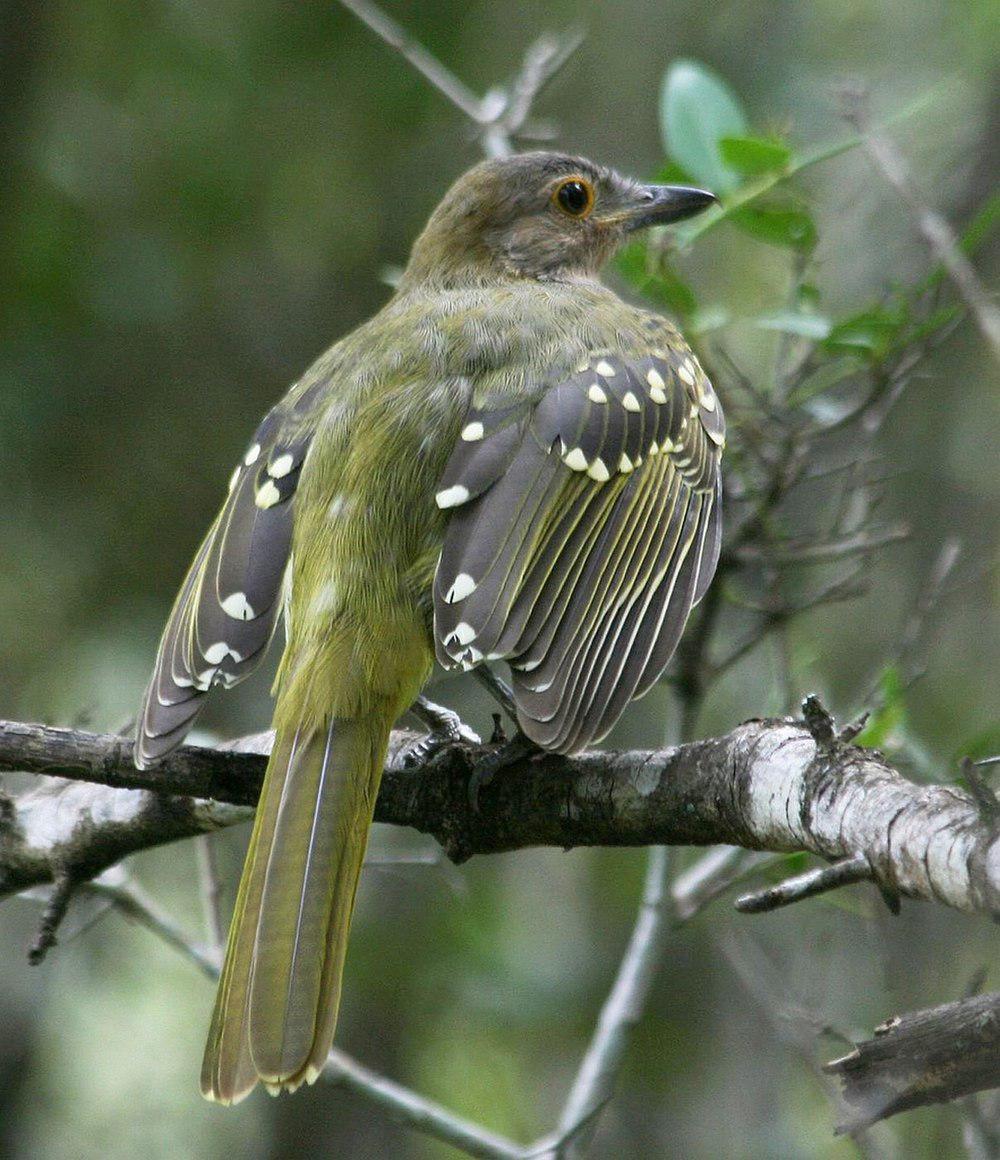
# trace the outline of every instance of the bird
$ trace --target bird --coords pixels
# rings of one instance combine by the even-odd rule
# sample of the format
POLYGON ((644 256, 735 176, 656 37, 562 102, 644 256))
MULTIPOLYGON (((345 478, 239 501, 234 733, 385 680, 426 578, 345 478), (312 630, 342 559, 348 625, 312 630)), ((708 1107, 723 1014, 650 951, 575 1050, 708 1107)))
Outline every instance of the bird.
POLYGON ((436 662, 448 671, 508 663, 519 729, 540 750, 569 755, 599 740, 662 673, 717 566, 721 533, 721 460, 726 433, 721 401, 673 321, 622 299, 599 279, 603 266, 638 231, 678 221, 713 205, 712 193, 687 186, 646 184, 581 157, 555 152, 528 152, 478 163, 457 180, 432 212, 385 307, 324 353, 262 419, 231 475, 228 496, 195 555, 164 630, 137 727, 135 763, 149 769, 181 743, 211 690, 236 686, 258 666, 282 618, 286 643, 275 680, 274 738, 236 901, 202 1067, 201 1090, 210 1101, 234 1104, 260 1084, 273 1094, 316 1081, 334 1040, 352 911, 391 729, 420 693, 436 662))

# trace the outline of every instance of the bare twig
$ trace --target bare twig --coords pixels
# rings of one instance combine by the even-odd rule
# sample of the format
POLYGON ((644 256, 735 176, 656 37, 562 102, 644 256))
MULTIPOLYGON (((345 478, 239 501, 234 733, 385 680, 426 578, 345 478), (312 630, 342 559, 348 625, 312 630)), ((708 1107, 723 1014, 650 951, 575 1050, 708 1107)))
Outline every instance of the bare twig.
POLYGON ((529 132, 528 122, 533 104, 549 81, 558 73, 582 42, 583 36, 577 29, 561 34, 545 33, 528 48, 519 72, 508 86, 493 88, 481 99, 457 77, 420 42, 370 0, 339 0, 342 4, 407 61, 474 124, 482 147, 487 156, 502 157, 514 153, 514 139, 529 132))
POLYGON ((614 984, 604 1004, 590 1046, 585 1054, 559 1120, 559 1133, 568 1143, 561 1154, 570 1157, 579 1154, 586 1141, 585 1125, 593 1125, 595 1111, 610 1099, 633 1030, 641 1018, 647 995, 655 975, 667 928, 665 909, 670 901, 667 885, 669 858, 666 848, 656 847, 650 851, 641 905, 629 943, 620 963, 614 984))
POLYGON ((738 897, 735 902, 736 909, 744 913, 764 913, 854 883, 872 879, 872 872, 864 856, 858 856, 842 860, 831 866, 812 870, 789 878, 774 886, 738 897))
MULTIPOLYGON (((789 994, 787 979, 779 976, 774 965, 752 936, 729 929, 716 939, 723 955, 748 993, 754 998, 763 1014, 767 1017, 777 1038, 797 1054, 827 1094, 835 1097, 817 1057, 817 1041, 819 1034, 833 1030, 820 1022, 789 994)), ((861 1155, 874 1160, 881 1155, 881 1150, 864 1132, 865 1125, 855 1125, 849 1131, 861 1155)))
POLYGON ((340 0, 341 4, 349 10, 406 60, 436 89, 441 93, 467 117, 477 124, 485 124, 487 120, 482 101, 414 37, 370 0, 340 0))
POLYGON ((329 1056, 322 1075, 324 1079, 358 1094, 381 1108, 394 1119, 416 1130, 452 1145, 468 1155, 486 1160, 523 1160, 527 1151, 517 1144, 459 1116, 433 1101, 428 1099, 366 1067, 345 1053, 335 1049, 329 1056))
POLYGON ((856 89, 843 92, 843 115, 859 132, 866 150, 877 168, 909 210, 922 237, 953 283, 995 357, 1000 361, 1000 309, 983 287, 971 263, 962 251, 952 229, 944 217, 925 203, 914 188, 905 159, 888 133, 872 124, 868 114, 866 94, 856 89))
POLYGON ((142 925, 193 963, 210 979, 218 979, 220 956, 216 948, 208 952, 187 936, 168 914, 136 882, 126 879, 125 883, 110 883, 98 880, 82 884, 80 888, 107 899, 124 915, 142 925))
POLYGON ((220 887, 215 858, 215 851, 210 834, 201 834, 195 840, 196 855, 198 863, 200 887, 206 928, 212 946, 220 953, 225 941, 225 927, 222 919, 220 901, 220 887))
POLYGON ((856 555, 866 554, 885 546, 908 538, 910 531, 906 524, 896 524, 877 531, 871 530, 860 532, 831 541, 798 543, 789 541, 777 544, 747 544, 737 550, 736 555, 743 561, 766 560, 771 563, 785 563, 798 564, 821 563, 850 558, 856 555))

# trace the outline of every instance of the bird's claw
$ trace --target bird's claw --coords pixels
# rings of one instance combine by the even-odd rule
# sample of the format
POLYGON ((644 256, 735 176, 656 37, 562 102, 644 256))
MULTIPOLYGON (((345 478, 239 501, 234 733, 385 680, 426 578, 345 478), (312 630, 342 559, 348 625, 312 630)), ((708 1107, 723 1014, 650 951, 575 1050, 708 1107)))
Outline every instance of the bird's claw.
POLYGON ((479 795, 482 789, 489 785, 501 771, 515 764, 529 755, 538 751, 538 746, 519 730, 515 736, 476 761, 471 770, 468 786, 469 803, 476 813, 479 809, 479 795))
POLYGON ((414 768, 429 761, 447 746, 460 741, 476 744, 481 743, 478 735, 462 722, 458 714, 452 710, 429 701, 421 695, 411 708, 411 712, 429 726, 429 732, 413 741, 401 751, 397 760, 403 768, 414 768))

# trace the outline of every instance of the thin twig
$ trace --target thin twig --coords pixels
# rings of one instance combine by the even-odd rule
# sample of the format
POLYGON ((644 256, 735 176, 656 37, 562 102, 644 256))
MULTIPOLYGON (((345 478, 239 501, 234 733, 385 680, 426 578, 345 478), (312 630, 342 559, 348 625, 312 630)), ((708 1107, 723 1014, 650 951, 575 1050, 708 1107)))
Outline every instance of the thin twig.
POLYGON ((873 874, 867 860, 862 854, 852 858, 844 859, 831 866, 814 869, 802 874, 790 877, 771 887, 744 895, 735 900, 735 908, 742 913, 765 913, 850 884, 873 879, 873 874))
POLYGON ((361 20, 384 41, 405 59, 435 88, 440 92, 466 116, 479 125, 486 123, 482 101, 414 37, 370 0, 340 0, 341 4, 361 20))
POLYGON ((81 883, 78 888, 110 900, 120 912, 142 925, 193 963, 210 979, 217 979, 219 971, 219 957, 213 953, 208 953, 184 933, 177 923, 134 881, 127 881, 123 884, 112 884, 96 880, 91 882, 81 883))
POLYGON ((558 73, 582 42, 583 33, 575 29, 563 34, 544 33, 527 49, 520 71, 508 86, 492 88, 481 99, 420 42, 370 0, 339 0, 342 4, 406 60, 436 89, 477 126, 481 146, 488 157, 504 157, 514 153, 514 138, 526 131, 533 104, 549 81, 558 73))
POLYGON ((666 847, 654 847, 649 852, 643 895, 635 925, 611 990, 602 1009, 593 1038, 584 1056, 559 1120, 559 1134, 572 1140, 563 1155, 572 1156, 584 1143, 583 1132, 572 1142, 574 1132, 592 1120, 593 1112, 610 1098, 631 1034, 639 1020, 653 980, 667 930, 666 913, 670 903, 667 881, 669 857, 666 847))
POLYGON ((487 1160, 523 1160, 526 1151, 522 1146, 459 1116, 433 1101, 428 1099, 366 1067, 343 1052, 333 1049, 322 1073, 324 1079, 362 1096, 379 1107, 394 1119, 416 1130, 452 1145, 469 1155, 487 1160))
POLYGON ((212 835, 202 834, 195 839, 195 847, 198 864, 200 888, 206 928, 212 946, 220 952, 225 943, 226 932, 221 913, 220 885, 217 870, 212 835))
POLYGON ((918 230, 934 256, 939 261, 958 292, 995 357, 1000 361, 1000 309, 987 293, 969 260, 962 251, 953 230, 943 216, 924 202, 913 186, 905 159, 889 134, 871 123, 868 113, 866 94, 857 90, 845 90, 843 94, 843 117, 859 131, 864 146, 876 167, 910 211, 918 230))
MULTIPOLYGON (((787 978, 779 976, 772 962, 753 938, 730 928, 716 939, 717 945, 748 993, 754 998, 769 1021, 777 1038, 793 1050, 806 1065, 828 1097, 835 1103, 835 1093, 817 1057, 817 1036, 831 1030, 808 1014, 805 1008, 789 995, 787 978)), ((882 1155, 882 1150, 861 1127, 849 1133, 862 1156, 873 1160, 882 1155)))
POLYGON ((856 555, 869 553, 881 547, 907 539, 911 532, 907 525, 900 523, 877 531, 867 530, 831 541, 775 544, 747 544, 735 551, 738 558, 745 561, 765 560, 772 563, 806 564, 821 563, 850 558, 856 555))

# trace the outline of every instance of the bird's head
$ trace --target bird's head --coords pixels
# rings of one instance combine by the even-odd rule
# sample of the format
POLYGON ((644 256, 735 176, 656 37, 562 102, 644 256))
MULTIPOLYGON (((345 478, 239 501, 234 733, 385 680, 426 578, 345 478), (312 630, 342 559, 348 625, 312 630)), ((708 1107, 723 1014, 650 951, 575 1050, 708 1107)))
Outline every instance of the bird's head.
POLYGON ((520 277, 550 280, 592 277, 634 230, 681 220, 705 208, 716 200, 710 192, 685 186, 646 185, 583 158, 548 152, 533 152, 482 162, 458 179, 435 210, 413 249, 403 284, 485 281, 501 277, 520 277))

